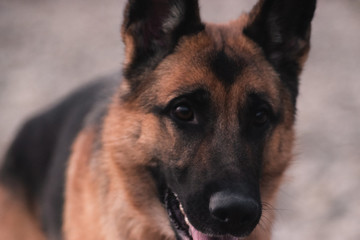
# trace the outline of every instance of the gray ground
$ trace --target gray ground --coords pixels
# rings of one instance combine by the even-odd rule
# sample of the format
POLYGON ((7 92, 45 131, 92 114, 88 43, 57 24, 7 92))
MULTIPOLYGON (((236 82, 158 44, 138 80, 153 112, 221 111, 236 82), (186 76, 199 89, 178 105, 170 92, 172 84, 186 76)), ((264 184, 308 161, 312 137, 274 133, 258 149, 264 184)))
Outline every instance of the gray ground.
MULTIPOLYGON (((277 208, 278 217, 273 239, 325 239, 330 240, 347 239, 356 240, 360 239, 360 119, 360 0, 319 0, 316 16, 313 27, 313 47, 302 78, 297 127, 298 137, 296 152, 296 160, 288 173, 288 181, 281 191, 277 208)), ((120 66, 123 52, 119 32, 122 9, 125 1, 117 0, 0 0, 0 155, 9 143, 16 130, 25 118, 48 105, 74 88, 97 76, 115 72, 120 66)), ((244 10, 248 10, 255 0, 201 0, 202 14, 206 21, 226 21, 236 17, 244 10)))

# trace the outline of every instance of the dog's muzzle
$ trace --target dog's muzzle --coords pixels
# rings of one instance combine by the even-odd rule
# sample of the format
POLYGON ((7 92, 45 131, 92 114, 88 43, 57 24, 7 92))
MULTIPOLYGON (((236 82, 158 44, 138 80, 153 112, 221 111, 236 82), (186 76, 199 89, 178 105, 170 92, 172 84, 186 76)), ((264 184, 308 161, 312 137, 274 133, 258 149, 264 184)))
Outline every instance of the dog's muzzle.
POLYGON ((261 205, 256 201, 249 197, 243 195, 230 192, 216 192, 210 196, 208 207, 208 215, 204 218, 210 218, 210 220, 204 220, 203 225, 209 224, 206 226, 200 226, 204 229, 207 229, 205 233, 199 230, 191 224, 180 202, 175 193, 168 189, 165 199, 165 203, 168 211, 169 217, 178 239, 185 240, 235 240, 250 234, 259 221, 261 214, 261 205))

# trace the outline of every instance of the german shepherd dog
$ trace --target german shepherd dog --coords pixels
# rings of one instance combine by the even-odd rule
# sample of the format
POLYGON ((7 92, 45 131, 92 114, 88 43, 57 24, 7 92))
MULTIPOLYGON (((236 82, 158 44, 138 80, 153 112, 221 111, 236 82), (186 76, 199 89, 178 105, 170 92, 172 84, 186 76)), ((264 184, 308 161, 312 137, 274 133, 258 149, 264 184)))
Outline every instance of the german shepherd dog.
POLYGON ((274 212, 272 208, 284 172, 292 157, 298 78, 308 54, 311 24, 317 0, 260 0, 250 12, 227 24, 205 24, 200 20, 198 0, 129 0, 125 9, 122 35, 126 50, 122 77, 100 80, 78 91, 53 108, 31 119, 24 125, 6 154, 1 172, 1 239, 50 239, 167 240, 180 239, 209 240, 270 239, 274 212))

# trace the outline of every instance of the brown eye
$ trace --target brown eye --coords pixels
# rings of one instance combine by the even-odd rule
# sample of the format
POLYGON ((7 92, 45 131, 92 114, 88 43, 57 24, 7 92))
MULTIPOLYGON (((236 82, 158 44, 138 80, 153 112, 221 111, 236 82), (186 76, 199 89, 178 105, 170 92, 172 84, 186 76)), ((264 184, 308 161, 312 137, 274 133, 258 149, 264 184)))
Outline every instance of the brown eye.
POLYGON ((260 109, 255 113, 254 118, 254 124, 258 126, 260 126, 266 124, 268 122, 269 118, 268 111, 267 113, 266 109, 260 109))
POLYGON ((192 121, 194 118, 194 113, 192 109, 188 106, 184 104, 185 105, 179 105, 174 108, 172 112, 172 116, 179 120, 184 121, 192 121))

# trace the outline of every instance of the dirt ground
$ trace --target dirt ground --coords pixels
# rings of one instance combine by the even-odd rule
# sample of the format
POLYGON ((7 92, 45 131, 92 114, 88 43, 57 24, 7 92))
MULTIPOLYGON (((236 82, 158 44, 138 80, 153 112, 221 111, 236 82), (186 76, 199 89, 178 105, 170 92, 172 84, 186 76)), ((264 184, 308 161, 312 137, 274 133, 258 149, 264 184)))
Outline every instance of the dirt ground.
MULTIPOLYGON (((344 239, 349 240, 360 240, 360 78, 360 0, 319 0, 313 27, 312 50, 301 80, 301 93, 299 98, 297 127, 298 137, 295 160, 289 172, 287 181, 280 193, 278 205, 275 210, 278 216, 274 232, 274 239, 285 240, 323 239, 332 240, 344 239)), ((109 74, 120 69, 123 51, 119 31, 124 0, 65 0, 57 1, 35 0, 0 0, 0 156, 9 144, 17 129, 26 118, 54 102, 76 87, 98 76, 109 74)), ((249 10, 256 0, 201 0, 202 17, 207 21, 223 22, 235 18, 243 11, 249 10)))

